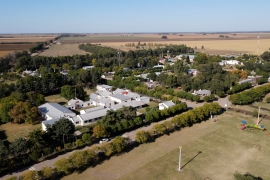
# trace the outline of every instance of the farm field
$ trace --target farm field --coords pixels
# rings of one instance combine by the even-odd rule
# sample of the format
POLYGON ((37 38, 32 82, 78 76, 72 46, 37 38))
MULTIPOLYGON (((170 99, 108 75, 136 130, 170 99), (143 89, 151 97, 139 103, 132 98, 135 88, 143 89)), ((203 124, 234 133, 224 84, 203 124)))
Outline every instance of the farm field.
POLYGON ((51 56, 55 57, 60 56, 71 56, 77 54, 81 55, 90 54, 78 48, 78 44, 63 44, 61 45, 53 44, 50 48, 45 50, 41 53, 40 52, 39 56, 51 56))
MULTIPOLYGON (((161 39, 162 35, 154 34, 108 34, 88 35, 85 37, 64 37, 59 40, 66 44, 83 43, 95 43, 100 44, 103 46, 108 46, 126 51, 131 50, 135 50, 135 47, 126 47, 125 44, 134 42, 136 45, 140 40, 140 43, 169 44, 184 44, 191 47, 197 47, 197 51, 202 51, 206 53, 213 54, 218 54, 222 55, 227 54, 233 54, 248 53, 257 54, 258 40, 257 36, 260 36, 259 54, 269 49, 270 39, 270 33, 236 33, 236 35, 231 34, 208 34, 204 35, 202 34, 188 33, 184 33, 183 36, 179 36, 179 34, 173 35, 166 35, 169 39, 161 39), (220 38, 219 35, 229 36, 229 38, 220 38), (201 50, 201 46, 204 46, 204 50, 201 50)), ((147 46, 144 48, 148 48, 147 46)))
MULTIPOLYGON (((169 135, 165 135, 155 140, 155 142, 141 145, 134 149, 117 157, 113 157, 107 160, 93 168, 89 168, 80 174, 74 173, 63 178, 64 180, 79 179, 81 180, 88 179, 102 180, 107 179, 135 179, 163 180, 166 179, 186 179, 190 180, 207 179, 216 179, 229 180, 233 179, 233 174, 237 171, 244 173, 248 172, 256 176, 260 176, 264 179, 270 179, 270 173, 268 170, 270 157, 268 156, 270 148, 270 136, 259 130, 249 130, 241 131, 239 128, 240 120, 244 119, 249 123, 254 123, 256 119, 234 112, 227 112, 217 117, 219 122, 215 123, 209 121, 200 123, 189 128, 185 128, 178 132, 175 132, 169 135), (179 150, 180 144, 182 147, 182 153, 181 172, 177 171, 178 166, 179 150)), ((270 121, 265 120, 261 123, 270 130, 270 121)))

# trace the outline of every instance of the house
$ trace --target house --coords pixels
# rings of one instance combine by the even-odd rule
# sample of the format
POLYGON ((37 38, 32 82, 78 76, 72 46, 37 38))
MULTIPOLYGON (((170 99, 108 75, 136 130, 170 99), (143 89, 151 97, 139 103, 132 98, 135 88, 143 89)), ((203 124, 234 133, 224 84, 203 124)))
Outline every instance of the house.
POLYGON ((24 77, 28 75, 29 76, 40 76, 40 75, 36 69, 36 71, 26 70, 22 72, 22 77, 24 77))
POLYGON ((178 55, 174 58, 181 60, 184 58, 182 57, 186 57, 189 56, 190 63, 191 62, 193 62, 196 56, 196 55, 180 54, 182 55, 178 55))
POLYGON ((44 104, 39 106, 38 109, 38 110, 42 117, 46 119, 46 120, 55 119, 60 119, 61 117, 65 117, 69 116, 74 117, 76 116, 76 114, 67 108, 57 103, 46 103, 44 104))
POLYGON ((93 66, 85 66, 83 67, 82 68, 82 69, 87 70, 93 69, 95 67, 93 66))
POLYGON ((171 101, 167 101, 165 102, 159 103, 159 110, 161 110, 169 108, 175 105, 176 104, 171 101))
POLYGON ((111 91, 112 90, 112 86, 106 85, 97 85, 97 90, 106 91, 111 91))
POLYGON ((200 96, 207 96, 211 95, 211 92, 208 90, 201 90, 195 91, 195 89, 193 94, 192 92, 192 94, 200 96))
POLYGON ((128 96, 122 95, 124 94, 114 94, 108 97, 113 101, 117 103, 130 102, 132 98, 128 96))
POLYGON ((164 69, 165 66, 163 65, 158 65, 160 64, 153 66, 153 68, 160 68, 164 69))
POLYGON ((106 97, 99 99, 97 102, 97 104, 100 106, 106 107, 110 107, 115 104, 114 101, 107 97, 106 97))
POLYGON ((114 72, 108 72, 110 73, 105 73, 102 75, 101 76, 102 79, 112 80, 112 79, 114 76, 114 72))
POLYGON ((41 104, 38 108, 38 111, 45 120, 46 121, 42 121, 42 130, 46 131, 46 125, 51 125, 55 123, 55 122, 60 120, 60 118, 65 117, 63 118, 75 117, 76 115, 76 114, 67 108, 60 105, 61 104, 53 103, 46 103, 42 105, 41 104))
POLYGON ((68 106, 66 106, 67 108, 72 109, 77 109, 90 106, 92 105, 91 102, 92 101, 83 101, 79 99, 75 98, 77 99, 72 99, 68 102, 68 106))
POLYGON ((226 65, 243 65, 243 63, 237 60, 221 60, 223 61, 219 62, 219 65, 223 66, 226 65))
POLYGON ((248 83, 252 83, 252 79, 246 79, 239 81, 238 84, 248 83))
POLYGON ((143 97, 140 97, 140 101, 145 103, 146 104, 150 102, 150 98, 145 96, 141 96, 143 97))
POLYGON ((187 74, 189 74, 193 76, 196 76, 198 74, 198 70, 196 69, 188 69, 187 72, 187 74))

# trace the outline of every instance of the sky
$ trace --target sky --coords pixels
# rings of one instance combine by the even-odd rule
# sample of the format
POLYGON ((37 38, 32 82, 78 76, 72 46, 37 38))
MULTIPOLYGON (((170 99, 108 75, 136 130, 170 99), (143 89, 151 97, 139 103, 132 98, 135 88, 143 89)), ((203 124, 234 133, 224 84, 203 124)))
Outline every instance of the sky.
POLYGON ((269 21, 270 15, 270 0, 76 0, 43 0, 39 1, 35 0, 0 0, 0 33, 95 33, 103 33, 154 32, 200 32, 255 31, 270 31, 270 25, 269 21))

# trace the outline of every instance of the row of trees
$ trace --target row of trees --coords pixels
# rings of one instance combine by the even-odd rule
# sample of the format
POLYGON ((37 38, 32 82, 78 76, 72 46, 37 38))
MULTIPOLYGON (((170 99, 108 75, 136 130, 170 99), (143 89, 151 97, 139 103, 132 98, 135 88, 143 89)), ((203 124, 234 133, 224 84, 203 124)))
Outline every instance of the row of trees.
POLYGON ((261 101, 263 97, 270 92, 270 84, 269 84, 248 90, 245 91, 240 93, 231 95, 229 98, 229 99, 233 104, 238 105, 243 105, 250 104, 257 101, 261 101))
MULTIPOLYGON (((48 179, 70 174, 75 171, 80 172, 85 169, 91 166, 94 166, 108 157, 124 152, 131 144, 129 138, 117 136, 109 143, 105 142, 100 145, 94 145, 90 148, 86 150, 78 151, 73 152, 68 158, 64 158, 60 159, 54 163, 54 168, 47 167, 43 167, 41 171, 29 171, 23 174, 20 178, 23 179, 27 177, 31 177, 33 179, 39 179, 44 177, 48 179)), ((192 124, 202 122, 200 121, 205 120, 212 114, 219 114, 221 107, 216 103, 211 103, 189 111, 183 114, 185 117, 176 116, 173 120, 164 122, 165 123, 154 125, 152 129, 148 131, 138 131, 136 134, 136 141, 139 143, 145 143, 166 133, 172 132, 176 129, 182 128, 188 126, 192 126, 192 124)), ((18 177, 12 177, 15 179, 18 177)))
MULTIPOLYGON (((35 162, 39 160, 40 158, 48 156, 61 150, 64 145, 75 141, 74 133, 75 131, 75 127, 73 123, 67 119, 60 119, 59 121, 55 122, 52 126, 48 126, 46 132, 41 131, 40 129, 36 129, 30 132, 27 138, 17 138, 10 144, 8 148, 2 147, 0 150, 1 157, 0 158, 0 172, 11 170, 19 166, 25 166, 26 164, 35 162)), ((85 136, 85 144, 92 140, 91 137, 89 141, 89 137, 85 136)))
POLYGON ((145 143, 151 141, 156 137, 157 137, 166 133, 169 133, 174 131, 185 127, 189 127, 196 123, 199 123, 207 119, 212 115, 214 115, 219 114, 221 110, 221 106, 217 103, 209 103, 211 104, 206 104, 200 107, 198 107, 192 110, 190 110, 185 113, 175 116, 172 120, 163 122, 164 123, 154 125, 151 130, 146 131, 142 130, 136 132, 136 141, 139 143, 145 143))
POLYGON ((228 90, 227 93, 230 94, 234 94, 250 88, 252 87, 252 84, 247 82, 247 83, 238 84, 232 87, 232 89, 228 90))

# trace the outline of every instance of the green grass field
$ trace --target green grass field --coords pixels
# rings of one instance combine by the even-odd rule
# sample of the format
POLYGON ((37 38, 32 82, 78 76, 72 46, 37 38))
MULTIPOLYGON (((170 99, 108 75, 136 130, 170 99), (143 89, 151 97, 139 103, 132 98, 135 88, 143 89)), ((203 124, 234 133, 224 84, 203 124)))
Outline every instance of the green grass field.
POLYGON ((16 138, 23 137, 27 137, 29 133, 30 132, 35 129, 41 129, 41 124, 39 123, 35 125, 27 124, 17 124, 5 123, 7 124, 2 124, 0 127, 0 139, 4 141, 4 140, 8 140, 9 142, 13 142, 16 138))
MULTIPOLYGON (((176 180, 181 179, 191 180, 206 179, 207 177, 210 179, 231 180, 236 170, 242 173, 248 172, 256 176, 260 176, 264 179, 270 179, 269 164, 270 159, 269 155, 270 149, 270 136, 262 131, 249 130, 241 131, 239 128, 240 120, 244 119, 249 123, 253 123, 257 119, 234 112, 228 112, 218 117, 218 122, 206 121, 189 128, 185 128, 180 131, 158 138, 155 142, 141 145, 129 152, 119 156, 113 157, 97 166, 93 168, 89 168, 80 174, 74 173, 62 179, 69 180, 78 179, 82 180, 90 179, 101 180, 106 179, 135 180, 139 179, 156 180, 172 179, 176 180), (177 171, 178 166, 179 148, 180 144, 182 147, 182 172, 177 171)), ((260 123, 270 130, 270 121, 264 121, 260 123)))
MULTIPOLYGON (((158 104, 158 103, 151 101, 150 104, 149 102, 147 107, 151 108, 159 105, 158 104)), ((146 113, 146 108, 142 108, 138 109, 138 112, 142 113, 146 113)))

